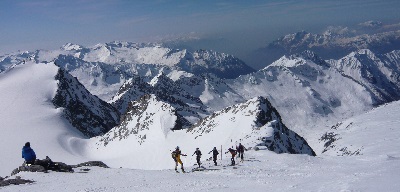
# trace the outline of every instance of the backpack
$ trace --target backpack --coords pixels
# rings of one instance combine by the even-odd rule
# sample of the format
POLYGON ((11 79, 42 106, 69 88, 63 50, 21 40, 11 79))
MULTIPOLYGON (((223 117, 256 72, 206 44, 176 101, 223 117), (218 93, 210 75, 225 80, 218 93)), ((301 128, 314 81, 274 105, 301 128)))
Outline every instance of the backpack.
POLYGON ((237 153, 237 151, 232 149, 228 151, 233 155, 236 155, 237 153))
POLYGON ((202 154, 200 150, 196 150, 195 152, 196 156, 201 156, 202 154))
POLYGON ((174 150, 171 154, 171 157, 175 160, 177 156, 177 152, 175 151, 174 150))

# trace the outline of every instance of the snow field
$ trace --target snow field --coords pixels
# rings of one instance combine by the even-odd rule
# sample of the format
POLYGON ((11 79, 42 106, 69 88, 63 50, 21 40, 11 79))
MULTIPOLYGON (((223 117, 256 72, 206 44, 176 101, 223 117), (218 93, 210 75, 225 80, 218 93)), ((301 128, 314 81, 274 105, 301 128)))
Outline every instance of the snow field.
POLYGON ((17 66, 6 73, 0 74, 0 116, 1 122, 0 127, 2 138, 0 141, 0 150, 3 155, 0 159, 1 163, 0 171, 0 175, 5 176, 10 174, 12 170, 22 164, 21 150, 24 144, 29 141, 36 153, 38 158, 43 159, 48 156, 55 161, 65 161, 71 163, 77 163, 85 159, 84 158, 76 157, 70 149, 68 140, 71 138, 83 138, 82 134, 74 128, 65 120, 61 116, 61 111, 53 106, 51 101, 54 96, 57 89, 57 85, 54 77, 58 69, 55 65, 49 64, 38 64, 29 63, 17 66))
MULTIPOLYGON (((12 192, 21 191, 105 191, 193 191, 310 191, 397 191, 399 185, 397 181, 400 168, 399 159, 390 159, 384 158, 377 160, 367 160, 357 157, 313 157, 306 155, 277 154, 267 151, 246 151, 245 156, 245 161, 234 167, 230 166, 225 167, 221 166, 212 167, 220 170, 201 171, 186 173, 175 173, 174 169, 164 170, 145 170, 129 169, 86 167, 90 169, 87 173, 81 173, 83 168, 75 169, 76 173, 59 173, 55 172, 45 173, 23 173, 17 174, 24 179, 34 179, 36 183, 17 186, 8 186, 2 189, 12 192)), ((230 160, 224 157, 222 164, 227 165, 230 160)), ((171 158, 171 167, 175 166, 171 158)))

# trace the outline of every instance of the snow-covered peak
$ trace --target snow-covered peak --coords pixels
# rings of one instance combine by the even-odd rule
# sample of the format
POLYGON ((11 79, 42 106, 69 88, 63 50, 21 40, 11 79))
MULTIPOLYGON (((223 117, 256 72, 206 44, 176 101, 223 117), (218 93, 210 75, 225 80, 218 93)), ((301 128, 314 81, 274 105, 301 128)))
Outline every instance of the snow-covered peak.
MULTIPOLYGON (((294 67, 304 65, 308 63, 306 62, 312 62, 319 65, 324 66, 326 66, 327 65, 325 61, 323 60, 316 54, 312 51, 307 50, 297 54, 293 54, 289 56, 284 56, 282 57, 278 60, 274 62, 270 65, 268 66, 277 66, 290 67, 294 67)), ((266 69, 268 67, 267 65, 266 69)))
POLYGON ((294 41, 299 41, 305 38, 306 37, 311 35, 311 34, 303 30, 304 31, 295 32, 297 33, 288 34, 278 39, 280 40, 277 41, 280 41, 288 43, 294 41))
POLYGON ((307 61, 311 61, 315 63, 320 65, 324 65, 325 63, 325 61, 318 56, 315 52, 308 50, 306 50, 298 54, 294 54, 288 57, 291 58, 299 58, 303 59, 307 61))
POLYGON ((382 64, 381 59, 377 57, 375 53, 368 49, 361 49, 356 51, 352 52, 346 56, 336 61, 332 62, 331 61, 331 66, 335 67, 341 71, 345 71, 350 72, 345 68, 351 69, 355 69, 359 70, 363 68, 367 68, 368 65, 371 70, 377 70, 371 68, 378 68, 383 65, 382 64))
POLYGON ((368 21, 358 24, 360 26, 370 28, 375 28, 380 27, 384 24, 382 22, 378 21, 377 21, 372 20, 368 21))
POLYGON ((165 75, 163 71, 160 71, 160 73, 152 79, 149 83, 150 85, 154 87, 158 84, 167 83, 167 82, 171 83, 172 80, 165 75))
POLYGON ((271 104, 268 100, 262 97, 255 97, 243 103, 234 105, 218 111, 207 117, 192 127, 188 132, 193 134, 198 139, 203 140, 209 137, 224 134, 226 133, 231 135, 231 140, 244 143, 247 146, 263 146, 277 153, 299 153, 311 155, 315 155, 314 151, 302 137, 290 130, 283 124, 280 116, 276 109, 271 104), (222 123, 225 128, 219 127, 222 123), (231 134, 237 131, 240 133, 231 134))
POLYGON ((346 77, 350 78, 361 84, 373 93, 376 104, 386 103, 385 102, 397 100, 400 95, 397 90, 400 88, 400 84, 396 78, 399 74, 399 58, 394 51, 388 54, 376 54, 368 49, 363 49, 351 53, 345 57, 335 61, 329 61, 331 66, 335 68, 346 77))
POLYGON ((347 57, 356 57, 362 55, 364 55, 372 59, 375 59, 376 58, 375 53, 374 53, 369 49, 360 49, 356 51, 350 53, 347 57))
POLYGON ((193 57, 196 59, 201 59, 211 61, 218 61, 220 62, 228 57, 234 57, 228 54, 215 52, 214 52, 211 50, 204 50, 200 49, 202 50, 198 50, 193 53, 193 57))
MULTIPOLYGON (((138 142, 137 144, 141 145, 147 141, 146 137, 150 137, 152 136, 159 137, 158 133, 162 133, 164 138, 168 135, 169 131, 173 130, 177 125, 177 117, 175 113, 175 109, 170 105, 159 100, 153 93, 149 95, 145 95, 136 101, 132 101, 129 105, 127 111, 123 117, 120 124, 111 130, 106 134, 100 137, 99 138, 98 143, 102 145, 107 146, 109 143, 114 145, 118 143, 117 141, 120 140, 129 138, 131 135, 138 142), (153 121, 158 119, 158 121, 153 121), (115 140, 116 142, 112 142, 115 140)), ((149 138, 147 139, 151 140, 154 138, 149 138)))
MULTIPOLYGON (((258 63, 252 63, 262 66, 261 68, 266 66, 283 56, 302 52, 306 50, 310 50, 315 52, 323 58, 335 59, 339 59, 347 55, 351 52, 361 49, 369 49, 373 52, 383 54, 400 49, 400 31, 398 30, 387 28, 385 31, 383 26, 381 30, 377 30, 372 33, 362 33, 363 29, 358 31, 354 29, 346 27, 329 27, 327 30, 319 34, 310 33, 303 31, 286 35, 281 37, 255 52, 250 59, 258 63), (264 65, 257 64, 261 62, 264 65)), ((370 24, 374 25, 373 22, 370 24)))
POLYGON ((352 32, 348 27, 336 26, 329 26, 326 31, 322 33, 322 37, 323 36, 328 39, 330 39, 334 38, 350 36, 352 33, 352 32))
POLYGON ((83 47, 79 45, 70 43, 67 43, 61 47, 60 48, 61 50, 70 51, 79 51, 83 49, 83 47))

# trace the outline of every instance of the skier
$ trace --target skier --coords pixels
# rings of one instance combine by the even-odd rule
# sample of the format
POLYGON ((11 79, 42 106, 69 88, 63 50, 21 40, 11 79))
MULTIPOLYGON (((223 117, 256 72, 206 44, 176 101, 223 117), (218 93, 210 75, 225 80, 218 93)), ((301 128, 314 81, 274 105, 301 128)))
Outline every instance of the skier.
POLYGON ((196 148, 196 150, 192 156, 196 154, 196 157, 197 163, 200 169, 201 162, 200 164, 200 159, 202 154, 200 150, 198 149, 200 148, 196 148))
POLYGON ((36 157, 36 155, 34 151, 30 146, 30 142, 26 142, 23 148, 22 149, 22 158, 26 159, 25 160, 25 164, 30 164, 30 165, 35 163, 36 157))
POLYGON ((178 163, 181 164, 181 168, 182 172, 186 172, 184 170, 183 164, 180 158, 181 154, 183 156, 187 156, 186 154, 182 154, 180 148, 179 150, 179 146, 177 146, 175 150, 172 153, 172 157, 174 160, 176 165, 175 166, 175 171, 178 172, 177 169, 178 163))
POLYGON ((217 166, 217 157, 219 153, 216 147, 214 147, 213 150, 212 150, 208 153, 209 155, 212 151, 213 154, 213 157, 214 165, 217 166))
POLYGON ((232 148, 234 147, 230 148, 229 148, 227 152, 225 154, 229 152, 229 154, 230 152, 232 156, 231 159, 231 165, 234 166, 235 164, 235 157, 237 153, 237 151, 233 149, 232 148))
POLYGON ((241 163, 242 161, 243 163, 244 159, 243 153, 244 155, 245 147, 240 143, 239 142, 238 150, 237 150, 239 155, 241 159, 241 163))

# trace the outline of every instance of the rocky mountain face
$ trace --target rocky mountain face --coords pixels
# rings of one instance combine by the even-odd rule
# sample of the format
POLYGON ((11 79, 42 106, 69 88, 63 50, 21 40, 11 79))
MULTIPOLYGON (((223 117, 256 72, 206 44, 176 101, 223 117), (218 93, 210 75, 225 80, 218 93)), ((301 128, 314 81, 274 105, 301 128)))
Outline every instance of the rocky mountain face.
POLYGON ((353 79, 356 82, 364 86, 367 91, 371 92, 375 105, 381 104, 397 100, 400 98, 400 94, 399 89, 400 89, 399 62, 399 52, 397 51, 391 52, 387 54, 376 54, 366 48, 352 53, 341 59, 336 61, 331 60, 330 65, 335 68, 345 77, 353 79))
POLYGON ((306 51, 300 54, 296 54, 289 56, 285 56, 258 72, 242 76, 228 83, 240 95, 247 99, 254 95, 260 95, 268 98, 279 111, 288 126, 297 131, 301 131, 296 127, 309 127, 318 123, 315 122, 329 120, 329 124, 334 124, 342 118, 350 117, 352 115, 361 113, 383 103, 394 101, 399 99, 398 52, 394 51, 387 54, 374 54, 369 50, 362 50, 352 53, 342 59, 325 61, 320 58, 314 53, 310 51, 306 51))
POLYGON ((213 132, 218 132, 219 127, 227 118, 234 124, 241 124, 241 119, 247 116, 247 122, 249 125, 241 127, 234 126, 229 123, 224 123, 224 126, 230 126, 245 134, 242 138, 234 138, 242 142, 248 144, 252 143, 255 146, 265 146, 270 150, 279 153, 306 154, 315 156, 315 152, 313 150, 303 138, 293 131, 287 128, 282 122, 282 120, 278 112, 271 104, 268 100, 262 97, 258 97, 251 99, 244 103, 233 105, 204 118, 191 128, 186 131, 192 134, 194 138, 205 137, 213 132))
POLYGON ((199 50, 190 54, 186 54, 185 59, 181 59, 178 65, 177 69, 188 72, 198 75, 202 74, 211 73, 221 78, 226 78, 230 79, 235 78, 241 75, 249 73, 256 71, 248 66, 241 60, 231 55, 227 54, 214 52, 209 50, 199 50))
POLYGON ((136 100, 145 95, 153 94, 160 100, 172 106, 176 109, 176 112, 179 116, 180 125, 175 128, 180 129, 190 127, 193 123, 197 122, 201 117, 209 113, 205 110, 205 106, 199 98, 192 95, 188 92, 180 87, 177 83, 173 81, 164 74, 160 73, 159 75, 153 78, 150 82, 146 82, 139 77, 133 78, 124 83, 123 85, 111 102, 112 106, 113 105, 123 114, 127 111, 129 107, 129 103, 136 100))
POLYGON ((192 76, 184 76, 175 81, 178 86, 195 97, 198 97, 205 106, 205 109, 210 113, 217 111, 229 106, 246 101, 244 98, 233 90, 233 88, 228 85, 225 79, 222 79, 212 74, 204 74, 199 76, 194 75, 192 76))
POLYGON ((161 101, 154 95, 145 95, 134 101, 130 102, 126 112, 122 117, 120 124, 107 133, 101 136, 99 140, 99 144, 106 146, 111 142, 115 141, 117 142, 121 140, 126 139, 130 137, 134 137, 134 139, 140 145, 145 142, 147 137, 155 136, 151 134, 152 130, 150 129, 155 127, 162 128, 156 132, 161 133, 165 135, 171 130, 176 130, 182 128, 181 121, 182 117, 178 114, 177 114, 175 109, 170 105, 161 101))
POLYGON ((56 94, 52 101, 55 106, 64 108, 63 113, 65 117, 70 123, 87 137, 91 137, 101 135, 107 132, 119 123, 120 114, 114 107, 95 96, 85 89, 83 85, 78 80, 63 69, 59 69, 58 73, 55 77, 58 82, 58 89, 56 94))

